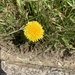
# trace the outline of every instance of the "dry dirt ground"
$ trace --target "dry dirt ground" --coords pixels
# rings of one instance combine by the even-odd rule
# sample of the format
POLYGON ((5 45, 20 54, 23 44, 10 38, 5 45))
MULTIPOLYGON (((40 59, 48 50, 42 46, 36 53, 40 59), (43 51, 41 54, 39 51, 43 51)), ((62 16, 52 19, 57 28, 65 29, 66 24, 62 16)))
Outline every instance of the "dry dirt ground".
POLYGON ((5 62, 3 60, 2 64, 3 70, 6 72, 1 75, 74 75, 75 75, 75 70, 73 69, 60 68, 54 67, 41 66, 37 65, 28 64, 16 63, 17 64, 5 62), (5 74, 5 73, 6 73, 7 74, 5 74))
MULTIPOLYGON (((75 69, 75 51, 73 51, 69 52, 65 50, 61 51, 54 51, 46 52, 42 50, 41 50, 40 46, 36 46, 36 48, 39 47, 39 50, 36 49, 34 52, 34 50, 30 50, 30 51, 26 49, 29 49, 29 46, 27 42, 25 43, 27 44, 17 47, 13 44, 12 40, 9 39, 11 38, 5 38, 7 39, 0 38, 0 44, 1 58, 0 57, 1 61, 2 61, 14 64, 20 63, 21 64, 29 64, 42 66, 51 67, 61 68, 68 69, 73 69, 71 70, 75 69)), ((5 70, 5 66, 3 66, 4 68, 5 70)), ((9 65, 8 63, 6 66, 9 65)), ((68 73, 67 75, 69 75, 68 73)))

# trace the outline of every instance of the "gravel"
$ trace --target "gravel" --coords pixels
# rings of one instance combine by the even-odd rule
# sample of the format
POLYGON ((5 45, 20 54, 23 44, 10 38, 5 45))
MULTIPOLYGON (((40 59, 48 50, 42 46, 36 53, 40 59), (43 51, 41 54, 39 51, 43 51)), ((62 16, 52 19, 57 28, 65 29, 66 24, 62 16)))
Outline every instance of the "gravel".
POLYGON ((2 61, 2 68, 3 70, 6 74, 0 74, 0 75, 4 75, 8 74, 6 75, 75 75, 75 70, 74 69, 70 69, 66 68, 68 69, 64 68, 65 69, 59 68, 49 67, 34 65, 29 64, 15 63, 11 63, 4 61, 2 61))

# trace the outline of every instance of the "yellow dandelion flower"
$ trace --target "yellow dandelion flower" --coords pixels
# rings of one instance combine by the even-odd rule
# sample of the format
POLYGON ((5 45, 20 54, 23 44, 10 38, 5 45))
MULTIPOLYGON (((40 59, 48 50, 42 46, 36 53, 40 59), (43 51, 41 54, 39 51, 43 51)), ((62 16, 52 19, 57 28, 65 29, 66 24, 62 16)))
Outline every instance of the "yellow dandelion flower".
POLYGON ((28 39, 33 42, 39 41, 38 40, 43 38, 44 32, 43 28, 42 28, 41 24, 40 24, 36 21, 31 21, 27 23, 24 29, 24 34, 27 38, 28 39))

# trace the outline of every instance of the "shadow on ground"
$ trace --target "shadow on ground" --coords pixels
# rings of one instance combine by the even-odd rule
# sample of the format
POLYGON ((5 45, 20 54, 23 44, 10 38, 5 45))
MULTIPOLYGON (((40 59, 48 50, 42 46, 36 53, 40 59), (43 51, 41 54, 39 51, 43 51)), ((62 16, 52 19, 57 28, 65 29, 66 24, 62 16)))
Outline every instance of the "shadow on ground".
POLYGON ((0 75, 8 75, 2 70, 1 65, 1 59, 0 61, 0 75))

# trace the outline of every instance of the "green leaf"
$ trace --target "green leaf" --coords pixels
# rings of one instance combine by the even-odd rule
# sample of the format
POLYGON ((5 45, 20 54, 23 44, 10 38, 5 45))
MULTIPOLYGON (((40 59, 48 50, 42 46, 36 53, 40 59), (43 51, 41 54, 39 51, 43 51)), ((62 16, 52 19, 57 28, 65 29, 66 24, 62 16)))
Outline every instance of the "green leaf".
POLYGON ((67 2, 74 10, 75 8, 75 0, 67 0, 67 2))

